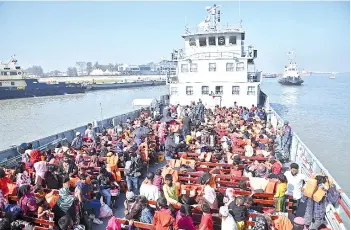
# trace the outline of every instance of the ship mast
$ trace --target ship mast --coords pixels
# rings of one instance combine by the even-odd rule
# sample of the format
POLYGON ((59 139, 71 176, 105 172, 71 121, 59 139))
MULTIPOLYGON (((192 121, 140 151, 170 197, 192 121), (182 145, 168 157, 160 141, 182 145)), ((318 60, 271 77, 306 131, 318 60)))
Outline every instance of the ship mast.
POLYGON ((290 64, 293 64, 294 63, 295 55, 295 51, 289 51, 287 54, 287 56, 290 58, 288 59, 290 64))
POLYGON ((220 14, 221 14, 219 9, 220 7, 220 5, 218 5, 214 4, 212 7, 208 6, 207 5, 206 9, 208 13, 206 17, 204 22, 210 24, 210 28, 216 31, 218 25, 220 21, 220 14))

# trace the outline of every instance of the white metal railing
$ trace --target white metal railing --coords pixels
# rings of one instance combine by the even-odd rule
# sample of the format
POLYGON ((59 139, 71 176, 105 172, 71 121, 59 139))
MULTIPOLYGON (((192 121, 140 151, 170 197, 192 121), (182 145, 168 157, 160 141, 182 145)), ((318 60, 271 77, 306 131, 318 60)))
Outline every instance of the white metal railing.
POLYGON ((195 34, 208 33, 212 33, 231 32, 243 32, 243 30, 241 26, 239 25, 221 25, 217 24, 215 27, 210 25, 208 26, 198 26, 190 28, 186 28, 186 30, 184 34, 185 36, 195 34))
POLYGON ((234 52, 236 51, 230 52, 219 52, 215 51, 217 52, 204 52, 192 54, 185 56, 179 57, 178 61, 179 60, 184 60, 188 59, 193 60, 198 60, 217 59, 236 59, 241 57, 241 55, 240 51, 234 52))
POLYGON ((188 54, 182 50, 178 52, 176 56, 176 60, 180 60, 193 59, 193 60, 198 59, 198 60, 205 59, 231 59, 246 58, 250 59, 254 58, 254 50, 248 46, 248 47, 239 50, 229 51, 225 51, 201 52, 192 54, 188 54))
MULTIPOLYGON (((290 160, 299 164, 302 173, 309 177, 313 174, 318 173, 322 173, 329 177, 333 180, 336 187, 340 194, 340 198, 338 204, 335 206, 329 203, 327 207, 326 214, 326 219, 331 226, 333 230, 336 229, 344 230, 349 229, 350 224, 349 221, 350 200, 348 196, 344 193, 342 189, 331 175, 327 169, 325 168, 311 151, 301 140, 294 131, 292 141, 290 152, 290 160)), ((270 112, 271 119, 270 121, 273 127, 277 130, 283 127, 284 121, 274 110, 269 104, 269 99, 267 96, 266 103, 266 108, 271 110, 271 114, 270 112)))

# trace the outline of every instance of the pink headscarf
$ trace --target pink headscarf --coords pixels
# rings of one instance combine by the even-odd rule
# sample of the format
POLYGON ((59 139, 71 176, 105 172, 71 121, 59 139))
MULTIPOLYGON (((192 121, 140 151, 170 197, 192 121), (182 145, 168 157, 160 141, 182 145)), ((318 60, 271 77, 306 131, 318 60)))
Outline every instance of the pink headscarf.
POLYGON ((118 219, 114 216, 108 221, 108 223, 106 229, 107 230, 121 230, 121 224, 118 219))
POLYGON ((276 175, 281 173, 282 167, 278 162, 277 162, 273 164, 271 168, 272 172, 272 173, 276 175))

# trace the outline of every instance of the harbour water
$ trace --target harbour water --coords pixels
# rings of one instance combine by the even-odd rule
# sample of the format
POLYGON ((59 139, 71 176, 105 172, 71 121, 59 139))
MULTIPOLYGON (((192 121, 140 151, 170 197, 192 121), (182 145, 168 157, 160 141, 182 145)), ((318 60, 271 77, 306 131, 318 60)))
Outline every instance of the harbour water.
POLYGON ((293 130, 316 156, 319 160, 329 171, 343 189, 347 195, 349 195, 350 179, 350 166, 349 168, 350 157, 350 74, 344 74, 336 75, 336 79, 329 79, 329 75, 315 75, 303 77, 304 82, 302 86, 282 86, 276 81, 279 79, 264 79, 262 85, 262 89, 269 97, 274 109, 280 114, 282 118, 290 122, 293 130))
POLYGON ((83 125, 96 120, 104 119, 132 111, 133 110, 132 101, 137 98, 157 98, 168 93, 167 86, 159 86, 155 87, 149 87, 109 90, 97 91, 90 91, 84 94, 67 95, 59 96, 30 98, 6 100, 0 100, 0 111, 1 123, 0 134, 1 138, 0 145, 0 150, 5 149, 13 145, 18 145, 24 142, 31 141, 83 125))
MULTIPOLYGON (((269 96, 275 110, 285 119, 289 121, 294 130, 328 170, 343 188, 345 193, 349 195, 349 184, 350 132, 350 123, 349 119, 350 113, 349 89, 350 79, 349 74, 337 75, 334 80, 329 79, 329 75, 314 75, 302 78, 306 81, 300 87, 288 86, 281 86, 276 79, 264 79, 262 86, 263 91, 269 96)), ((1 138, 0 149, 4 149, 10 146, 37 139, 80 126, 92 121, 110 117, 133 110, 132 101, 137 98, 151 98, 160 96, 168 93, 167 86, 136 88, 89 92, 85 94, 6 100, 0 101, 0 115, 2 122, 0 133, 1 138)))

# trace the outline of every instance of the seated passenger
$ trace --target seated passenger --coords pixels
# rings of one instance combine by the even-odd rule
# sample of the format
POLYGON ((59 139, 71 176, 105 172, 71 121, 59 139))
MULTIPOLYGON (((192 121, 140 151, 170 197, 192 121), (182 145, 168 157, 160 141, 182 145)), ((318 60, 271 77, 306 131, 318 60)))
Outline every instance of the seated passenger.
POLYGON ((54 165, 48 165, 48 171, 45 173, 44 178, 46 182, 46 187, 50 189, 59 189, 61 186, 61 181, 62 181, 57 173, 56 168, 54 165))
POLYGON ((151 200, 156 201, 159 197, 159 190, 157 186, 153 185, 154 173, 150 172, 149 172, 146 177, 143 184, 141 185, 140 190, 140 195, 144 196, 148 199, 146 200, 151 200))
POLYGON ((172 218, 171 211, 167 204, 167 200, 164 198, 159 198, 157 201, 156 207, 156 211, 152 223, 154 227, 155 225, 155 229, 160 230, 167 230, 173 227, 175 227, 175 220, 173 216, 172 218))
POLYGON ((158 186, 159 191, 162 192, 163 190, 163 184, 162 169, 157 169, 155 173, 155 175, 153 181, 153 186, 154 184, 157 188, 158 186))
POLYGON ((153 220, 153 215, 151 209, 151 208, 148 203, 148 201, 146 197, 141 195, 139 201, 139 202, 141 206, 141 211, 140 222, 147 223, 147 224, 151 224, 153 220))
POLYGON ((213 218, 211 214, 211 210, 209 204, 205 203, 203 203, 201 207, 202 213, 203 213, 202 216, 200 224, 198 227, 199 230, 213 230, 213 218))
POLYGON ((108 171, 104 168, 102 168, 101 167, 100 172, 97 178, 100 189, 100 190, 102 194, 106 199, 106 204, 109 206, 111 206, 111 198, 110 187, 111 183, 110 179, 111 173, 107 172, 108 171))
POLYGON ((195 230, 195 228, 194 223, 192 218, 191 207, 188 205, 182 205, 179 211, 180 217, 176 222, 177 228, 180 229, 191 230, 195 230))
POLYGON ((18 202, 18 204, 22 210, 24 214, 25 215, 29 214, 33 214, 37 212, 38 208, 37 201, 35 196, 34 193, 32 193, 29 185, 24 185, 19 188, 20 192, 22 195, 22 196, 18 202))
POLYGON ((171 174, 166 174, 165 179, 165 184, 163 185, 163 189, 164 195, 166 199, 169 204, 176 204, 181 205, 178 201, 177 191, 175 183, 173 183, 173 178, 171 174))
POLYGON ((101 204, 99 200, 93 200, 89 198, 88 194, 91 190, 91 188, 86 182, 86 177, 83 173, 79 178, 79 181, 76 182, 76 185, 75 194, 79 201, 83 206, 84 210, 89 211, 95 216, 93 222, 93 223, 98 224, 102 224, 103 222, 102 221, 98 219, 100 215, 100 210, 101 204))

